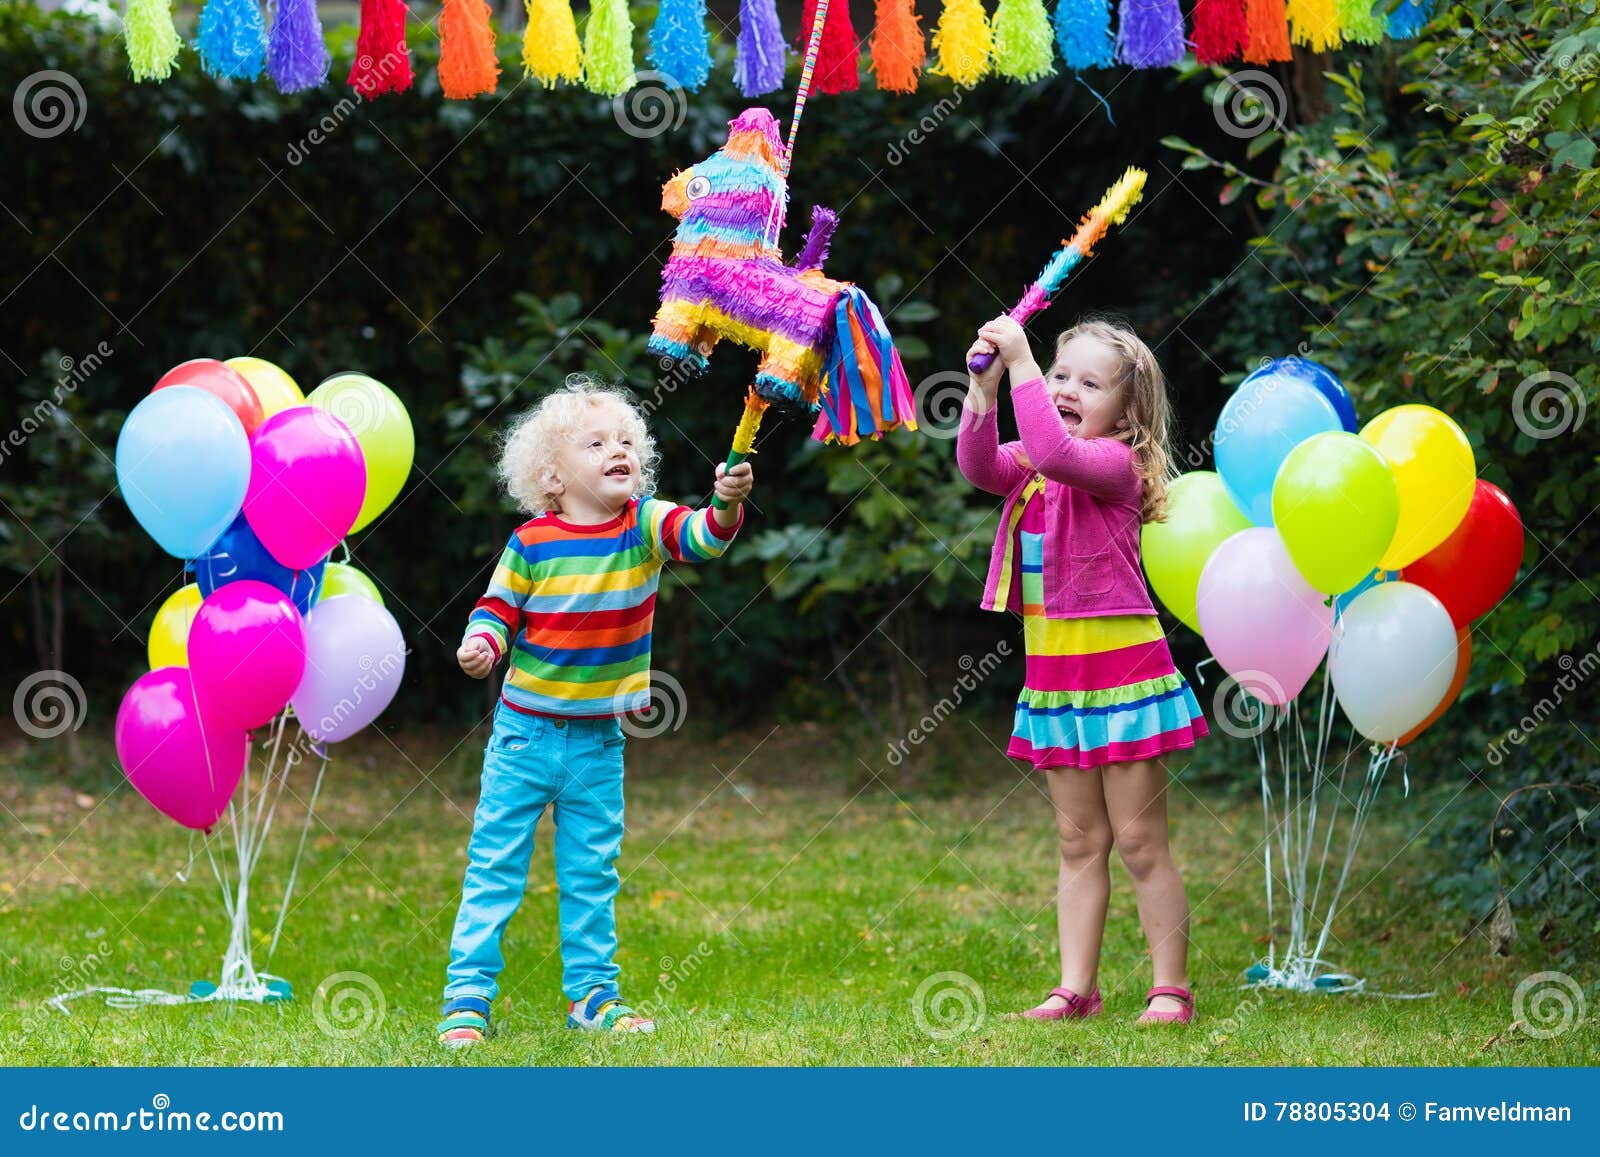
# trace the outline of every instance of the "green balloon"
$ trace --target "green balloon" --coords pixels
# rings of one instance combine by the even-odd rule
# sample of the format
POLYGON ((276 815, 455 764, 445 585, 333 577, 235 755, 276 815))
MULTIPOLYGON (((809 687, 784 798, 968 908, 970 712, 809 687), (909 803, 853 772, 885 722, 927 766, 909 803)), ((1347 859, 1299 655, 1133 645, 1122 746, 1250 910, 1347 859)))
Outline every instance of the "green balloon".
POLYGON ((1151 585, 1164 606, 1187 626, 1200 634, 1196 599, 1200 574, 1215 548, 1232 535, 1253 525, 1229 497, 1218 473, 1209 471, 1193 471, 1180 476, 1168 487, 1168 515, 1164 522, 1145 523, 1140 534, 1144 566, 1151 585))
POLYGON ((362 530, 390 505, 401 490, 409 474, 414 458, 414 431, 404 404, 388 387, 369 376, 351 372, 329 377, 306 397, 307 403, 335 415, 348 427, 361 447, 368 475, 364 500, 350 532, 362 530))
POLYGON ((363 572, 349 565, 329 562, 325 568, 318 602, 345 595, 353 595, 366 598, 383 607, 384 601, 376 584, 363 572))
POLYGON ((1329 431, 1306 439, 1291 451, 1276 474, 1272 495, 1273 522, 1298 570, 1314 589, 1333 596, 1348 591, 1376 569, 1394 537, 1400 513, 1399 489, 1393 472, 1380 451, 1355 434, 1329 431))

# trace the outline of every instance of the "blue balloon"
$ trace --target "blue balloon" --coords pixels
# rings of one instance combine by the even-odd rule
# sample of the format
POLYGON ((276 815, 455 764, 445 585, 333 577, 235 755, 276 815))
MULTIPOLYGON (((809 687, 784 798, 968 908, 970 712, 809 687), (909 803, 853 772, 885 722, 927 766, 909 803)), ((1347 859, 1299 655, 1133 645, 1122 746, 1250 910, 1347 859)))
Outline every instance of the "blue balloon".
POLYGON ((1272 493, 1278 469, 1296 445, 1315 434, 1340 431, 1340 420, 1332 404, 1319 391, 1293 375, 1263 374, 1242 385, 1229 399, 1218 418, 1213 444, 1217 471, 1236 506, 1257 526, 1273 526, 1272 493))
POLYGON ((319 596, 327 559, 323 559, 304 571, 296 572, 278 562, 266 549, 241 513, 204 553, 195 559, 194 572, 203 596, 208 596, 217 588, 231 582, 248 579, 267 583, 287 595, 302 614, 306 613, 319 596))
POLYGON ((1340 378, 1330 370, 1320 364, 1305 358, 1292 356, 1270 360, 1245 378, 1240 387, 1259 376, 1277 374, 1299 378, 1318 389, 1333 405, 1346 432, 1359 433, 1359 424, 1354 404, 1340 378))
POLYGON ((1361 582, 1347 591, 1335 597, 1334 608, 1336 621, 1353 600, 1380 583, 1396 581, 1402 579, 1402 572, 1398 570, 1391 571, 1375 570, 1363 578, 1361 582))
POLYGON ((219 398, 194 386, 173 386, 154 391, 139 402, 129 414, 118 437, 115 460, 119 489, 136 520, 168 554, 189 560, 201 554, 239 514, 248 484, 250 468, 249 442, 239 418, 219 398))

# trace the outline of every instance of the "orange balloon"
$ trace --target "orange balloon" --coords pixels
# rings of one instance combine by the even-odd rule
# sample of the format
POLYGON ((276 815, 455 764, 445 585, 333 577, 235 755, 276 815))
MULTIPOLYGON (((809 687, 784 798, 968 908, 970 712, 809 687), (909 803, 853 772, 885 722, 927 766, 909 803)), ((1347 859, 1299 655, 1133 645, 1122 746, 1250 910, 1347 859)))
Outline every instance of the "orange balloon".
POLYGON ((1397 740, 1397 746, 1404 747, 1425 731, 1445 713, 1458 697, 1464 685, 1470 666, 1472 651, 1470 627, 1463 627, 1457 630, 1458 649, 1455 673, 1446 695, 1425 720, 1397 740))

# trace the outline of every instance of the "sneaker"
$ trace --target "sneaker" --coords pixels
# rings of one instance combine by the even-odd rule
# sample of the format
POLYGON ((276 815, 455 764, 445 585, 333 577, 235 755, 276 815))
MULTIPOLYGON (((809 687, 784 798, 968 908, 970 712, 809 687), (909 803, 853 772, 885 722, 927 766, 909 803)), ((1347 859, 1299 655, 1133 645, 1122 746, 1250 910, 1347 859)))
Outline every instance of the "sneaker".
POLYGON ((630 1032, 653 1033, 655 1025, 652 1019, 642 1016, 623 1002, 615 990, 597 985, 583 1000, 571 1002, 567 1021, 568 1028, 605 1032, 630 1032))

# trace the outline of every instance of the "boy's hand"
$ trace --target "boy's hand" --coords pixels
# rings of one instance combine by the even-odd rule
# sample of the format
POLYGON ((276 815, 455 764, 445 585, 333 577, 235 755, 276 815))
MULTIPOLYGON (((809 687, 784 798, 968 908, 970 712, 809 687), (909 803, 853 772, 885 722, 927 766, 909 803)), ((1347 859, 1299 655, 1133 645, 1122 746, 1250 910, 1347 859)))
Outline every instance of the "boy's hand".
POLYGON ((717 464, 715 475, 714 493, 730 509, 739 505, 747 499, 753 487, 753 467, 747 460, 728 469, 725 462, 717 464))
POLYGON ((481 679, 487 676, 494 666, 493 650, 483 638, 473 637, 463 642, 457 653, 457 660, 463 672, 475 679, 481 679))
POLYGON ((998 350, 999 358, 1009 365, 1032 359, 1031 351, 1022 327, 1008 315, 1001 315, 979 328, 979 337, 990 343, 998 350))
MULTIPOLYGON (((985 411, 993 405, 997 398, 1000 380, 1005 370, 1005 361, 997 355, 984 372, 976 374, 969 371, 969 396, 969 401, 984 403, 981 407, 974 405, 974 409, 985 411)), ((968 366, 978 354, 998 354, 994 343, 979 336, 966 353, 966 362, 968 366)))

